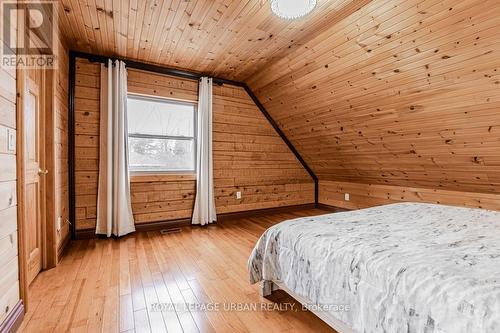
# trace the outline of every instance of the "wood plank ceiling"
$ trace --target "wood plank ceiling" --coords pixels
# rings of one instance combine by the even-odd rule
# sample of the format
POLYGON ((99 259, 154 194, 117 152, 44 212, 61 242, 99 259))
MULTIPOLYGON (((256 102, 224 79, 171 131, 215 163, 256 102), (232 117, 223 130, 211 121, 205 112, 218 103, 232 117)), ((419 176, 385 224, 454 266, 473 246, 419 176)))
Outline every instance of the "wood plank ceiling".
POLYGON ((323 0, 311 15, 297 21, 285 21, 273 16, 266 0, 117 1, 105 0, 63 0, 64 10, 61 20, 64 32, 73 49, 101 54, 114 55, 198 71, 213 75, 247 82, 288 137, 322 180, 331 180, 500 193, 500 11, 500 1, 491 0, 323 0))
POLYGON ((266 71, 253 76, 248 82, 261 101, 321 180, 331 180, 459 190, 475 192, 500 192, 500 2, 496 0, 378 0, 372 2, 342 21, 320 34, 286 57, 267 66, 266 71))
POLYGON ((71 49, 97 54, 116 56, 206 73, 215 76, 243 81, 254 73, 262 70, 268 62, 282 57, 296 49, 313 36, 346 17, 371 0, 318 0, 318 6, 312 14, 303 19, 291 21, 280 19, 272 14, 268 0, 174 0, 168 1, 152 0, 62 0, 61 24, 71 49))

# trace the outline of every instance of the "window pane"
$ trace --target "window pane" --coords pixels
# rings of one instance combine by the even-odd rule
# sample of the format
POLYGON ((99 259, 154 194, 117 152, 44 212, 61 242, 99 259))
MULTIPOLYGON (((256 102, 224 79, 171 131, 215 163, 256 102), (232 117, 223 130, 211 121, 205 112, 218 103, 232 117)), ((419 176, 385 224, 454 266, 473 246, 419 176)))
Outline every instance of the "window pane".
POLYGON ((194 137, 194 105, 190 104, 178 103, 164 100, 154 99, 148 99, 137 97, 128 97, 128 126, 129 134, 138 134, 194 137))
POLYGON ((167 171, 190 170, 194 170, 194 142, 190 140, 156 139, 146 138, 139 138, 129 137, 129 163, 131 171, 167 171))

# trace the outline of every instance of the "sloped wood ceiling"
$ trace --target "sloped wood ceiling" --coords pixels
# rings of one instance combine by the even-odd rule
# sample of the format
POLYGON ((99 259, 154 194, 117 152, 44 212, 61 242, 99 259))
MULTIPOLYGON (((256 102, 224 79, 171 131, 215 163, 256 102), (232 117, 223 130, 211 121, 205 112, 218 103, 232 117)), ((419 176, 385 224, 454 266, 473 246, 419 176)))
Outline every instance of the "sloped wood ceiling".
POLYGON ((371 0, 319 0, 316 10, 306 18, 292 21, 280 19, 272 14, 268 0, 95 0, 62 0, 63 8, 61 19, 62 28, 72 49, 97 54, 117 56, 205 73, 215 76, 243 81, 252 74, 261 70, 271 61, 279 58, 300 47, 313 36, 346 17, 371 0))
POLYGON ((329 180, 500 193, 500 2, 492 0, 319 0, 319 7, 310 15, 298 21, 284 21, 272 15, 267 0, 116 1, 106 0, 87 1, 62 0, 65 9, 60 21, 73 49, 100 54, 114 55, 202 72, 212 75, 247 82, 272 116, 321 180, 329 180))
POLYGON ((376 0, 317 36, 284 58, 269 65, 266 70, 253 76, 248 83, 287 136, 322 180, 347 181, 404 186, 425 187, 500 193, 500 2, 479 0, 424 0, 390 1, 376 0))

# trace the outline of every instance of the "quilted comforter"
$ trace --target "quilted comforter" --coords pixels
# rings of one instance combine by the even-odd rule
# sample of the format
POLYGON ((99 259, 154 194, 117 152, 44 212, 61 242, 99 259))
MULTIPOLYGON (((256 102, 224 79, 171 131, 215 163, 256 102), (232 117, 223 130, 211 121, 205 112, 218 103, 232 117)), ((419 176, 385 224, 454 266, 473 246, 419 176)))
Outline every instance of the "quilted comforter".
POLYGON ((248 266, 251 283, 267 280, 279 281, 296 294, 301 296, 358 332, 435 332, 459 333, 464 332, 500 332, 500 213, 486 210, 417 203, 399 203, 360 210, 294 219, 272 226, 259 239, 249 259, 248 266))

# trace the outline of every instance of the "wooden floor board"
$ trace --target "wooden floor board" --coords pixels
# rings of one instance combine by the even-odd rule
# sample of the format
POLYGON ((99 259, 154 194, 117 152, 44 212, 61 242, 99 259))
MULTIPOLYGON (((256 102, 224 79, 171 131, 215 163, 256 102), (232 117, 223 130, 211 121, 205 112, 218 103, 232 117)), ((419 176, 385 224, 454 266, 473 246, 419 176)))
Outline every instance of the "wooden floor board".
POLYGON ((178 232, 163 235, 159 232, 138 233, 118 239, 73 241, 58 267, 40 274, 30 288, 32 302, 19 332, 166 332, 170 333, 225 332, 334 332, 311 313, 303 311, 262 311, 237 311, 228 305, 295 302, 283 292, 276 292, 269 300, 259 296, 259 286, 248 284, 247 261, 250 253, 258 238, 268 227, 285 220, 303 216, 323 214, 323 210, 311 209, 294 212, 264 215, 248 218, 236 218, 205 227, 187 227, 178 232), (168 311, 155 311, 154 304, 176 306, 168 311), (203 311, 193 306, 203 307, 219 305, 219 311, 203 311))

